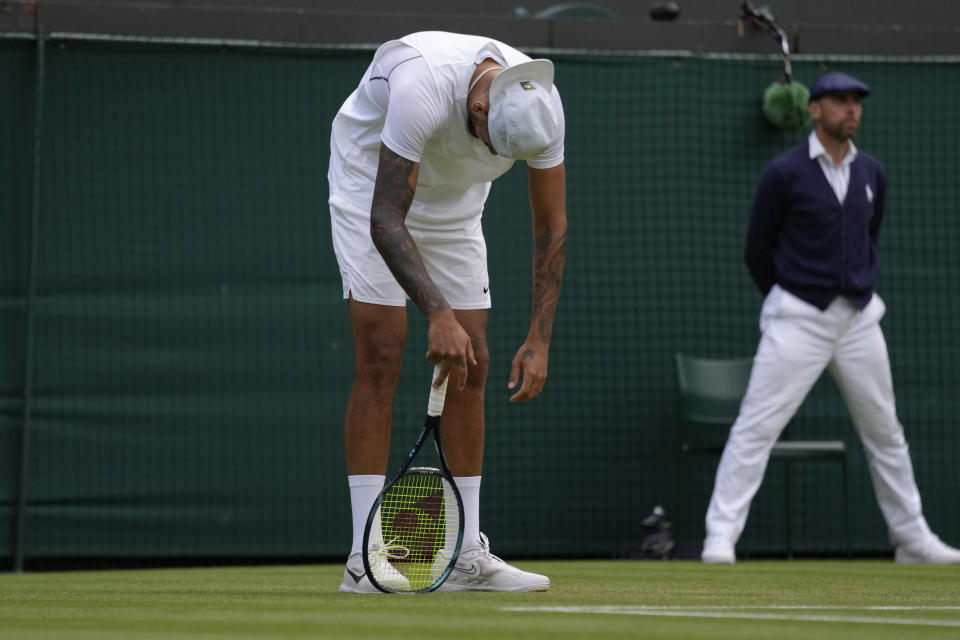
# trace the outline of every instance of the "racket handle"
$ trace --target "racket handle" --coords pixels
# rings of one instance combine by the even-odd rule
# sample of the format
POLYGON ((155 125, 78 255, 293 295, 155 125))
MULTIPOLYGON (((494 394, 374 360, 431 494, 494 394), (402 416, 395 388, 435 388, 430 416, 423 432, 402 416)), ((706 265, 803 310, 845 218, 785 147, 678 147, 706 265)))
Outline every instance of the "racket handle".
POLYGON ((433 383, 440 374, 440 365, 435 365, 434 371, 431 380, 430 394, 428 404, 427 415, 432 417, 441 416, 444 405, 445 396, 449 375, 438 388, 433 387, 433 383))

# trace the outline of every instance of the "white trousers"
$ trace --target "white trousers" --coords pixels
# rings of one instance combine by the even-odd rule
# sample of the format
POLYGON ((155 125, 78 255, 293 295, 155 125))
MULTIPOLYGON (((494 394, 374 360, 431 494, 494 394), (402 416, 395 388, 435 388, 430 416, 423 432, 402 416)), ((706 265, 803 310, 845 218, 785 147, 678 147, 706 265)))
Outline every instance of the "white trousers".
POLYGON ((763 303, 760 324, 762 335, 739 415, 732 428, 718 467, 714 489, 706 516, 706 536, 724 538, 735 544, 744 529, 751 501, 760 486, 773 445, 825 368, 829 370, 841 392, 865 451, 877 500, 887 524, 891 542, 896 545, 924 541, 932 534, 925 520, 902 427, 897 418, 888 353, 879 322, 885 311, 884 303, 876 294, 862 311, 840 296, 824 312, 775 285, 763 303))

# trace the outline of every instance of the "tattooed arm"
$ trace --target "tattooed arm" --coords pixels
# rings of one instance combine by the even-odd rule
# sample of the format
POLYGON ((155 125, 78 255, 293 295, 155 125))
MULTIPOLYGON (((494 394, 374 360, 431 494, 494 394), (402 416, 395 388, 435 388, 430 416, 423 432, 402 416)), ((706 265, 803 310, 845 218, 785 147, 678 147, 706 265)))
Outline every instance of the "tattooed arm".
POLYGON ((467 375, 467 363, 477 364, 469 337, 457 321, 451 308, 427 272, 417 247, 405 224, 405 219, 413 200, 418 177, 419 164, 396 154, 385 145, 381 145, 377 177, 374 188, 370 228, 373 243, 396 279, 407 294, 429 321, 427 359, 442 366, 439 381, 444 380, 449 372, 454 371, 454 384, 459 390, 464 387, 467 375))
POLYGON ((534 249, 533 264, 533 296, 530 328, 526 339, 513 360, 508 389, 515 389, 522 375, 522 383, 519 390, 510 398, 510 402, 522 402, 533 398, 542 390, 547 376, 548 352, 554 317, 559 297, 565 263, 565 247, 567 230, 565 196, 565 168, 563 163, 550 169, 527 169, 533 218, 534 249))

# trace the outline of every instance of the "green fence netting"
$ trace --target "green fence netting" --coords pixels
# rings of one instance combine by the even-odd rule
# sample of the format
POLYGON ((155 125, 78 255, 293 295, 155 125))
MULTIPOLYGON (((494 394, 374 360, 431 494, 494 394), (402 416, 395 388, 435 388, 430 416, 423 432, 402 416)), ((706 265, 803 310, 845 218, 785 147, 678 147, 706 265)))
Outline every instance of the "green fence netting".
MULTIPOLYGON (((52 38, 43 43, 0 39, 0 415, 0 559, 34 561, 55 558, 341 558, 349 546, 349 506, 342 451, 342 420, 353 369, 350 330, 330 241, 326 193, 329 122, 368 64, 370 49, 275 48, 52 38)), ((527 406, 507 403, 510 359, 526 333, 529 312, 531 237, 524 170, 517 167, 495 185, 485 213, 493 294, 482 525, 503 555, 606 556, 641 536, 641 520, 658 503, 673 516, 682 548, 698 544, 716 460, 680 456, 675 436, 680 414, 672 361, 675 350, 722 356, 754 353, 760 300, 741 261, 743 241, 755 181, 771 157, 805 138, 806 132, 780 132, 763 120, 759 101, 779 70, 777 58, 551 52, 566 112, 569 234, 567 264, 546 392, 527 406)), ((885 161, 889 179, 888 210, 881 238, 881 292, 890 307, 885 323, 897 393, 929 522, 945 539, 960 542, 960 510, 956 510, 960 347, 955 318, 960 308, 960 260, 954 246, 960 235, 960 62, 950 59, 796 59, 794 75, 807 84, 826 69, 844 69, 872 85, 857 146, 885 161)), ((851 445, 850 478, 854 550, 863 554, 890 550, 862 454, 832 380, 823 379, 788 430, 788 437, 843 437, 851 445)), ((791 468, 793 545, 799 553, 838 553, 844 549, 839 472, 818 463, 791 468)), ((394 461, 407 448, 425 408, 425 326, 414 311, 395 413, 394 461)), ((784 546, 784 473, 772 465, 739 548, 746 553, 778 553, 784 546)))

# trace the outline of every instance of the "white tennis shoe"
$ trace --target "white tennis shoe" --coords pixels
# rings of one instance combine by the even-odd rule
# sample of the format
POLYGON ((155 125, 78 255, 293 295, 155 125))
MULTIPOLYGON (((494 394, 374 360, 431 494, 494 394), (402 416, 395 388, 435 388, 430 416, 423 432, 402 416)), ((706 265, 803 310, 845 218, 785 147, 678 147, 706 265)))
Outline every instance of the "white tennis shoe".
POLYGON ((724 538, 713 536, 708 536, 705 540, 701 555, 701 559, 703 563, 712 564, 734 564, 736 561, 734 546, 730 541, 724 538))
MULTIPOLYGON (((363 561, 362 552, 356 552, 349 556, 345 567, 343 580, 339 588, 340 593, 384 593, 371 583, 365 571, 363 561)), ((406 591, 410 588, 408 579, 391 565, 385 556, 378 562, 374 562, 375 566, 379 567, 378 571, 382 571, 383 575, 378 577, 378 581, 385 587, 399 591, 406 591)), ((382 555, 386 555, 383 551, 379 551, 382 555)))
POLYGON ((545 576, 521 570, 508 564, 500 558, 490 553, 488 538, 481 533, 480 538, 463 547, 455 565, 446 581, 439 587, 437 591, 493 591, 512 592, 549 590, 550 580, 545 576))
POLYGON ((937 536, 933 537, 921 543, 897 546, 895 553, 895 562, 900 563, 947 564, 960 563, 960 550, 949 546, 940 540, 937 536))

